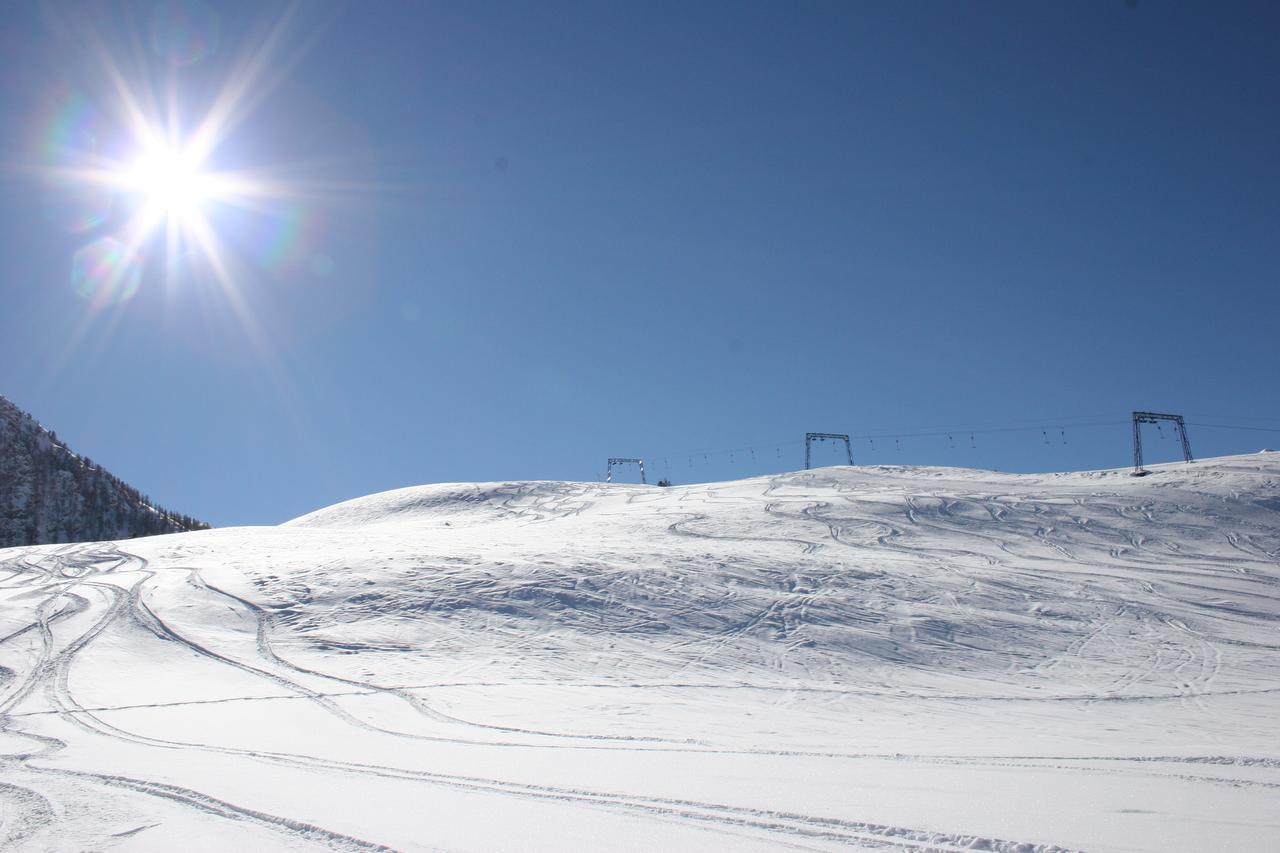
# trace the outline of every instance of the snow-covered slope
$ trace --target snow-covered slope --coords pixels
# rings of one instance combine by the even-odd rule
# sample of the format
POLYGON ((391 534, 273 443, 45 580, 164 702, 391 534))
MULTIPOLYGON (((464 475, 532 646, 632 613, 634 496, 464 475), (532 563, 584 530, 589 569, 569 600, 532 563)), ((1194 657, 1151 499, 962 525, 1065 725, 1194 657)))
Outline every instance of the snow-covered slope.
POLYGON ((0 843, 28 848, 367 847, 474 849, 754 849, 758 848, 1259 849, 1276 844, 1280 821, 1280 453, 1157 467, 1144 479, 1120 471, 1033 476, 939 468, 840 467, 720 484, 661 488, 550 482, 423 486, 346 502, 278 527, 197 532, 121 543, 0 550, 0 753, 0 843))
POLYGON ((204 523, 154 506, 144 495, 89 460, 74 453, 53 434, 4 397, 0 395, 0 548, 11 546, 127 538, 208 528, 204 523))

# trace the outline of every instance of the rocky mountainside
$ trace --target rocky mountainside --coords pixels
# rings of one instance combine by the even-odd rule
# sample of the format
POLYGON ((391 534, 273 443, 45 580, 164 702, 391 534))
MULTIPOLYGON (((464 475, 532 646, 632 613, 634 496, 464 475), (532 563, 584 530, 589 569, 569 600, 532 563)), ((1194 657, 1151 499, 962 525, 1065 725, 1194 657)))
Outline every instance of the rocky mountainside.
POLYGON ((0 396, 0 548, 26 545, 122 539, 208 528, 206 523, 157 507, 149 498, 89 460, 74 453, 52 433, 5 397, 0 396))

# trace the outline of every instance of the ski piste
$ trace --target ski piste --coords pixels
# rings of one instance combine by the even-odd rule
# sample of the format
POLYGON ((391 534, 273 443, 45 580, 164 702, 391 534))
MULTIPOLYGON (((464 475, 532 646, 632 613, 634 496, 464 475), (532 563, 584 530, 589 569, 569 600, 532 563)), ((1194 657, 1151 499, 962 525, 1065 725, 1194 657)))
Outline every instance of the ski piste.
POLYGON ((1145 469, 1032 475, 907 466, 838 467, 694 486, 529 482, 427 485, 347 501, 276 527, 229 528, 115 542, 0 550, 1 844, 10 849, 175 847, 469 849, 921 849, 1054 850, 1266 849, 1278 835, 1280 687, 1280 453, 1260 453, 1145 469))

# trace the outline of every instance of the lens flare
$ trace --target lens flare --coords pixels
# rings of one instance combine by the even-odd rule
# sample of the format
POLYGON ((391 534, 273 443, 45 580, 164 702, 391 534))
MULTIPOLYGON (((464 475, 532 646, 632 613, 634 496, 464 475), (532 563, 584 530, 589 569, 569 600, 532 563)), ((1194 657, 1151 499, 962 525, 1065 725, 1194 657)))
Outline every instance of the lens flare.
POLYGON ((114 194, 108 187, 97 185, 88 185, 70 178, 58 176, 46 177, 43 189, 43 213, 51 223, 69 232, 80 233, 91 231, 107 221, 112 213, 114 194))
POLYGON ((150 20, 150 44, 154 53, 176 67, 193 65, 211 56, 217 51, 219 40, 219 20, 217 14, 199 0, 166 0, 155 7, 150 20))
POLYGON ((110 188, 100 184, 81 180, 79 176, 83 171, 96 169, 101 161, 98 138, 92 130, 96 116, 85 98, 79 94, 63 93, 49 122, 49 131, 41 143, 46 171, 42 187, 43 214, 52 224, 71 232, 86 232, 106 222, 112 212, 113 194, 110 188))
POLYGON ((84 95, 78 92, 69 92, 65 90, 60 91, 48 123, 48 133, 44 136, 42 147, 46 160, 53 164, 60 164, 69 159, 74 162, 81 162, 86 146, 96 149, 96 141, 91 129, 96 122, 95 112, 84 95))
MULTIPOLYGON (((315 156, 299 161, 278 133, 324 109, 323 99, 277 98, 277 93, 320 33, 294 35, 303 4, 284 4, 277 15, 238 17, 221 46, 218 16, 199 0, 151 0, 151 17, 93 12, 59 19, 69 43, 81 50, 63 82, 53 79, 41 135, 31 140, 35 161, 20 166, 38 178, 33 187, 47 217, 79 240, 71 248, 70 269, 60 276, 85 304, 80 332, 66 345, 70 353, 105 310, 131 302, 135 316, 150 316, 155 307, 176 318, 174 329, 194 322, 237 334, 245 353, 269 363, 289 327, 311 322, 320 314, 295 311, 295 306, 346 304, 368 291, 343 287, 337 279, 326 213, 338 199, 370 191, 374 185, 333 172, 347 161, 315 156), (253 118, 267 102, 280 106, 281 115, 253 118)), ((329 138, 315 148, 322 153, 337 148, 329 138)), ((112 310, 103 327, 126 312, 112 310)))
POLYGON ((239 230, 252 258, 260 268, 272 273, 283 273, 303 262, 309 250, 308 226, 310 218, 302 204, 297 202, 268 205, 254 212, 254 216, 241 222, 239 230))
POLYGON ((129 300, 136 294, 140 283, 142 266, 136 250, 132 250, 124 243, 113 237, 103 237, 92 242, 75 253, 72 263, 71 280, 73 288, 77 295, 95 307, 100 308, 129 300))

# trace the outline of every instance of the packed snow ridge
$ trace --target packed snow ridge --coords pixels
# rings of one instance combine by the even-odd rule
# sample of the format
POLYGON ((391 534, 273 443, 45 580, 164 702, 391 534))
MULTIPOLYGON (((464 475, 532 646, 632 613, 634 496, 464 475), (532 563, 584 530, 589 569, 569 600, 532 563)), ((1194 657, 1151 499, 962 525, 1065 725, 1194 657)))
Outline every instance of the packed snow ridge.
POLYGON ((0 846, 33 849, 192 847, 464 849, 830 849, 1145 850, 1261 849, 1274 845, 1280 826, 1280 453, 1157 466, 1143 479, 1118 471, 1039 475, 892 466, 844 467, 677 488, 550 482, 433 485, 389 492, 332 506, 277 527, 202 531, 124 542, 0 549, 0 846))

